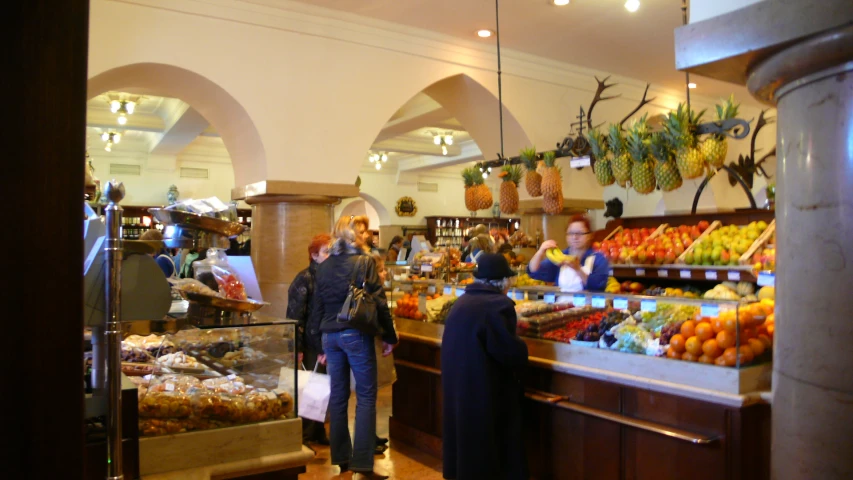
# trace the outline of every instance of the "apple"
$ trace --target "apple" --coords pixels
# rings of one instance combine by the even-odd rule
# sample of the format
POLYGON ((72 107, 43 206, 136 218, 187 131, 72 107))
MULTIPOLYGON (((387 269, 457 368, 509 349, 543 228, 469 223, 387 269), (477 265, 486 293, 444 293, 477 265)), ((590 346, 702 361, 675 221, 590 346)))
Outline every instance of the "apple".
POLYGON ((593 248, 596 250, 600 250, 602 245, 601 242, 594 242, 593 244, 593 248))
POLYGON ((632 282, 628 281, 624 281, 620 286, 621 290, 627 292, 631 290, 631 286, 632 282))
POLYGON ((722 266, 723 265, 728 264, 731 258, 729 251, 723 249, 715 259, 716 262, 718 260, 722 266))
POLYGON ((697 226, 700 231, 703 232, 709 227, 709 222, 708 222, 704 220, 699 222, 698 222, 697 226))
POLYGON ((663 263, 665 259, 665 251, 661 249, 657 249, 655 253, 655 263, 659 264, 663 264, 663 263))
POLYGON ((682 255, 685 249, 683 245, 680 242, 674 246, 673 251, 677 257, 682 255))
POLYGON ((637 254, 637 258, 640 264, 646 264, 648 259, 646 250, 640 249, 637 254))
POLYGON ((665 257, 664 262, 667 264, 674 264, 677 257, 674 251, 670 250, 665 254, 665 257))
POLYGON ((638 293, 642 292, 645 288, 641 283, 637 282, 631 282, 629 286, 629 290, 634 293, 638 293))
POLYGON ((687 254, 686 254, 684 259, 686 264, 691 265, 693 264, 694 260, 694 256, 692 252, 691 252, 687 254))

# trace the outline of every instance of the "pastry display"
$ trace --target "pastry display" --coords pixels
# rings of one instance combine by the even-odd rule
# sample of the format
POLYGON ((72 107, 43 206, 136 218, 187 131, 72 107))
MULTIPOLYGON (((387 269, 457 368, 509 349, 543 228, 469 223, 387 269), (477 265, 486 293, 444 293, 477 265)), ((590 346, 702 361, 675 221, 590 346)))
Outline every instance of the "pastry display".
POLYGON ((124 349, 140 348, 155 356, 176 352, 175 344, 168 340, 163 335, 151 334, 147 336, 130 335, 123 340, 122 347, 124 349))
POLYGON ((208 379, 202 382, 207 389, 217 393, 224 393, 232 395, 241 395, 247 392, 251 387, 246 385, 244 380, 240 377, 229 375, 229 377, 221 377, 208 379))
POLYGON ((239 367, 255 361, 261 360, 266 357, 263 353, 252 348, 248 347, 243 347, 236 351, 225 353, 219 362, 228 367, 239 367))
POLYGON ((130 346, 126 347, 122 341, 121 358, 122 362, 137 363, 148 363, 152 361, 152 356, 148 352, 148 351, 139 347, 134 347, 130 346))
POLYGON ((245 398, 240 396, 218 393, 205 389, 193 389, 190 394, 193 416, 198 418, 220 420, 234 422, 240 422, 244 418, 247 402, 245 398))
POLYGON ((152 378, 149 378, 149 390, 153 392, 168 392, 175 391, 184 393, 190 389, 203 387, 202 382, 198 379, 194 377, 186 375, 178 375, 171 374, 167 375, 163 375, 152 378))
POLYGON ((156 359, 156 363, 162 366, 181 368, 203 368, 199 362, 193 357, 181 352, 175 352, 177 353, 168 354, 161 356, 156 359))
MULTIPOLYGON (((139 400, 138 409, 140 417, 161 418, 184 418, 189 416, 192 411, 191 406, 190 398, 184 393, 172 390, 168 390, 163 392, 154 391, 153 387, 149 387, 147 394, 139 400)), ((174 388, 174 384, 165 384, 170 385, 174 388)))
POLYGON ((253 422, 257 422, 279 417, 283 414, 282 403, 276 393, 260 389, 249 391, 244 396, 246 402, 243 421, 248 423, 253 422))

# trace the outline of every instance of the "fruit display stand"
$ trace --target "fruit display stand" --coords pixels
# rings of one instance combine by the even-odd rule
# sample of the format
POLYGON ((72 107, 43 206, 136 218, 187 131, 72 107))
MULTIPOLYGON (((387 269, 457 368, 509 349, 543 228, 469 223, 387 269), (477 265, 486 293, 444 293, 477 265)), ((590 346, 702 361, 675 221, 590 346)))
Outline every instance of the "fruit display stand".
MULTIPOLYGON (((600 479, 643 478, 738 479, 769 478, 769 452, 770 408, 761 398, 769 388, 772 365, 768 362, 733 368, 691 362, 531 338, 521 337, 529 349, 529 366, 521 375, 525 388, 525 441, 532 478, 577 478, 600 479)), ((443 325, 396 318, 400 343, 394 353, 398 379, 394 386, 390 434, 394 440, 409 443, 434 455, 441 455, 442 419, 441 365, 440 354, 443 325)), ((736 312, 736 303, 698 300, 582 293, 587 303, 602 301, 608 306, 626 301, 631 307, 648 301, 711 306, 732 305, 736 312)), ((549 301, 553 288, 544 291, 549 301)))

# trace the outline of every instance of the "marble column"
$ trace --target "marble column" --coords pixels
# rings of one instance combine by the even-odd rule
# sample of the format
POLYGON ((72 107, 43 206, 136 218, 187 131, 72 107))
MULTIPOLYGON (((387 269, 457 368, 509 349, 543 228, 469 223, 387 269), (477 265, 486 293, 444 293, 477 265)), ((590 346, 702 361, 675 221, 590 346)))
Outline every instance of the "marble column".
POLYGON ((744 83, 758 100, 778 108, 777 146, 778 152, 776 211, 777 228, 776 329, 773 376, 771 477, 775 479, 853 479, 853 324, 849 318, 853 308, 853 8, 848 0, 765 1, 722 16, 676 30, 676 62, 679 68, 722 80, 744 83))
POLYGON ((358 187, 348 186, 277 181, 267 181, 235 189, 232 193, 233 199, 243 199, 253 207, 251 239, 252 241, 251 256, 264 301, 272 304, 258 313, 286 319, 287 291, 295 275, 309 265, 308 247, 312 238, 319 233, 331 233, 334 221, 334 206, 344 197, 358 196, 358 187))

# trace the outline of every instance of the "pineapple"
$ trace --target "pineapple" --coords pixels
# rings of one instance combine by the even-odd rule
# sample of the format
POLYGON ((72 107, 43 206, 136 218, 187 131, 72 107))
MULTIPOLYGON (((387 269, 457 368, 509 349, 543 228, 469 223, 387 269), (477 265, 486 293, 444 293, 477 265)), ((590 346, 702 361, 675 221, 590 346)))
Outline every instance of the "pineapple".
POLYGON ((475 201, 475 194, 474 179, 478 176, 480 176, 480 172, 475 167, 470 167, 462 170, 462 175, 465 186, 465 201, 466 209, 471 212, 476 212, 478 204, 475 201))
POLYGON ((515 165, 505 165, 499 175, 502 179, 500 190, 500 212, 507 214, 513 214, 518 211, 519 203, 519 196, 517 188, 522 176, 522 167, 515 165))
POLYGON ((594 160, 593 168, 597 180, 600 185, 605 186, 613 184, 615 180, 612 171, 610 160, 606 158, 608 151, 607 146, 602 135, 597 128, 591 130, 587 136, 591 149, 594 160))
POLYGON ((491 208, 493 204, 493 199, 491 191, 487 185, 485 185, 485 180, 478 169, 474 168, 473 188, 474 204, 477 207, 472 211, 481 210, 487 210, 491 208))
POLYGON ((631 182, 634 189, 641 194, 648 194, 654 191, 656 186, 654 171, 653 161, 650 156, 649 133, 646 114, 639 120, 634 122, 628 134, 627 143, 627 148, 632 158, 631 177, 631 182))
POLYGON ((631 158, 625 147, 625 140, 621 128, 618 124, 611 124, 609 128, 609 139, 608 144, 613 155, 611 163, 613 176, 620 186, 624 187, 631 176, 631 158))
POLYGON ((666 138, 677 150, 676 163, 681 176, 685 179, 693 179, 702 176, 705 165, 705 157, 697 146, 698 135, 696 133, 696 127, 705 110, 696 114, 684 105, 680 103, 675 113, 669 112, 665 125, 666 138))
MULTIPOLYGON (((724 165, 728 147, 725 135, 721 134, 713 134, 702 142, 700 149, 709 165, 716 168, 720 168, 724 165)), ((725 120, 736 118, 738 112, 739 104, 736 104, 732 94, 728 100, 724 100, 722 104, 716 105, 717 119, 718 126, 725 120)))
POLYGON ((669 144, 665 136, 660 131, 652 134, 650 141, 652 155, 655 159, 654 175, 657 183, 661 190, 665 192, 672 191, 682 186, 683 182, 682 178, 673 159, 673 153, 669 144))
POLYGON ((541 174, 537 172, 538 161, 535 147, 524 149, 522 149, 520 153, 520 158, 526 169, 525 183, 528 194, 532 197, 538 197, 542 195, 541 186, 542 178, 541 174))
POLYGON ((543 208, 547 214, 557 214, 562 212, 563 208, 563 200, 561 170, 556 165, 556 155, 554 151, 544 153, 543 158, 544 171, 542 180, 543 208))

